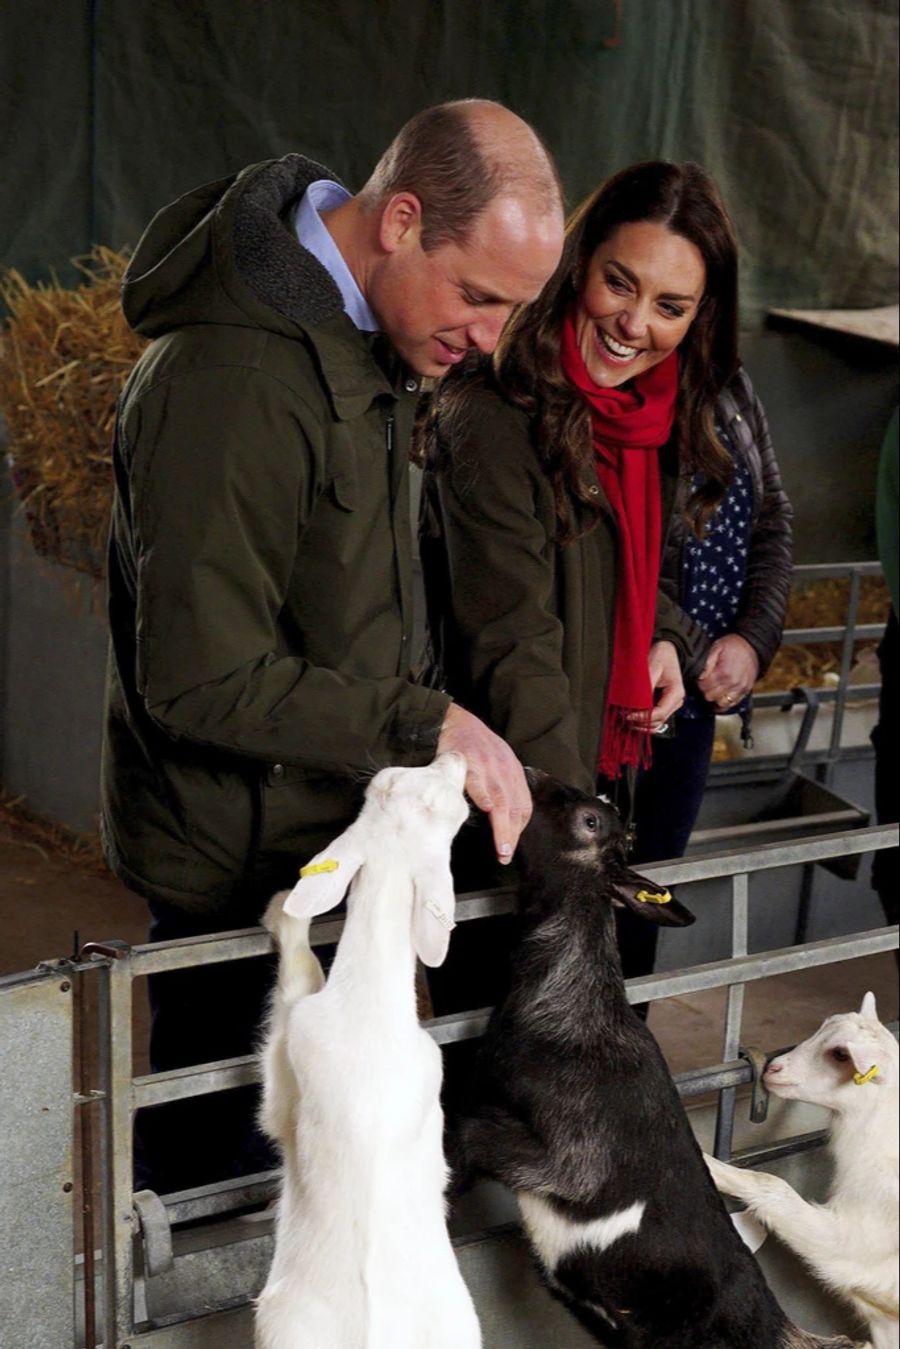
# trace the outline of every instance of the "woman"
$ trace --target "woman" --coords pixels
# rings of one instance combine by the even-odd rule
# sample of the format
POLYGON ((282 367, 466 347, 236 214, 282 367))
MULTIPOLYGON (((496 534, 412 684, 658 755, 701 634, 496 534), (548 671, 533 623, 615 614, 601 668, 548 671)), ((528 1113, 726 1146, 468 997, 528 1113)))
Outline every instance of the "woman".
MULTIPOLYGON (((456 372, 441 384, 427 427, 422 549, 434 657, 450 692, 506 738, 524 762, 588 789, 630 778, 650 763, 652 733, 669 721, 683 698, 682 676, 704 680, 703 696, 718 706, 736 702, 771 656, 770 643, 756 640, 760 606, 779 627, 790 581, 789 507, 782 491, 762 411, 739 367, 737 348, 737 250, 732 226, 712 180, 700 167, 653 162, 625 169, 596 190, 571 217, 560 267, 535 304, 514 314, 488 367, 456 372), (739 450, 755 487, 752 556, 746 568, 745 591, 752 602, 742 638, 754 650, 755 662, 725 661, 706 630, 677 603, 678 577, 658 586, 662 546, 677 515, 673 554, 681 537, 701 538, 736 478, 734 453, 739 450)), ((626 973, 636 973, 625 940, 626 973)))

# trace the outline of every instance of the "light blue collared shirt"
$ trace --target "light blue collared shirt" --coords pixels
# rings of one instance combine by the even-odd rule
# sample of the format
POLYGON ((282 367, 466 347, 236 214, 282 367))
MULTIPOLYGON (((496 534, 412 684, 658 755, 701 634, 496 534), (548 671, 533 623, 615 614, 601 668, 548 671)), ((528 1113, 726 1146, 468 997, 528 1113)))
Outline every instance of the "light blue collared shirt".
POLYGON ((336 182, 322 178, 311 183, 301 198, 296 209, 294 224, 297 238, 301 245, 313 254, 330 275, 341 292, 345 311, 356 327, 363 332, 376 332, 381 327, 368 305, 341 253, 320 215, 320 211, 332 209, 350 198, 351 194, 336 182))

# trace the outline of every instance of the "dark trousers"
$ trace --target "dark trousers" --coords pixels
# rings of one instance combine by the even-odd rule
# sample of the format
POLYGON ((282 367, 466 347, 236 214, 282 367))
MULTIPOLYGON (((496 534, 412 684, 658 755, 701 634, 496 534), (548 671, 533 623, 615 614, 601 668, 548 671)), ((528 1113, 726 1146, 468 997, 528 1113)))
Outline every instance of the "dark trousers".
MULTIPOLYGON (((268 956, 158 974, 148 977, 151 1014, 150 1067, 155 1073, 253 1053, 259 1044, 260 1027, 275 968, 275 957, 268 956)), ((148 1188, 162 1194, 273 1168, 278 1163, 274 1151, 255 1125, 259 1087, 246 1087, 140 1110, 135 1121, 135 1189, 148 1188)), ((245 911, 221 916, 199 916, 150 900, 150 942, 179 939, 256 925, 265 905, 265 898, 247 904, 245 911)))
MULTIPOLYGON (((716 720, 711 715, 698 718, 675 717, 675 734, 671 739, 654 737, 652 766, 639 776, 635 791, 634 818, 636 830, 634 847, 629 860, 638 870, 644 864, 683 856, 699 812, 708 777, 716 720)), ((618 936, 624 976, 630 978, 651 973, 655 966, 659 929, 655 924, 642 920, 628 910, 617 910, 618 936)))
MULTIPOLYGON (((900 766, 898 762, 898 651, 898 621, 893 609, 889 616, 886 631, 878 651, 882 682, 879 703, 879 719, 871 735, 875 751, 875 793, 876 815, 879 824, 896 823, 900 814, 900 766)), ((873 856, 872 883, 880 898, 888 924, 898 923, 900 876, 900 849, 882 849, 873 856)))

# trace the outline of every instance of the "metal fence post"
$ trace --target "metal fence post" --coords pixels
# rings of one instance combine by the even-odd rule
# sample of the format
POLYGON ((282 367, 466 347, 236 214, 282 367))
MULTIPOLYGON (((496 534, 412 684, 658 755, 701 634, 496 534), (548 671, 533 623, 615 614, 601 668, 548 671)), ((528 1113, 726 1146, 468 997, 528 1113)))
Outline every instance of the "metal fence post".
POLYGON ((114 1349, 126 1342, 133 1329, 134 1287, 133 1250, 134 1218, 132 1202, 133 1186, 133 1140, 132 953, 125 943, 111 943, 91 948, 91 953, 106 958, 101 972, 98 1021, 102 1099, 101 1166, 101 1221, 104 1279, 104 1349, 114 1349))
MULTIPOLYGON (((748 873, 741 873, 732 876, 732 958, 748 955, 748 873)), ((723 1061, 728 1062, 737 1059, 739 1054, 745 991, 745 984, 728 985, 727 1005, 723 1046, 723 1061)), ((729 1160, 731 1156, 736 1098, 736 1087, 728 1087, 721 1092, 717 1112, 714 1151, 717 1158, 729 1160)))

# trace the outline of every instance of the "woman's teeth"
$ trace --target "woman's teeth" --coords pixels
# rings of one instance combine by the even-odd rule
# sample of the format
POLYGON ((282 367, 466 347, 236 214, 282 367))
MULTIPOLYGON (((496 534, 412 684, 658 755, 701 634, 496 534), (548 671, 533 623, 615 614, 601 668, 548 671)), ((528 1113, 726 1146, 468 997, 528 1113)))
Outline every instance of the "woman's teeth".
POLYGON ((608 352, 618 359, 625 360, 630 360, 640 354, 640 349, 624 345, 616 341, 604 331, 598 329, 598 335, 599 339, 608 352))

